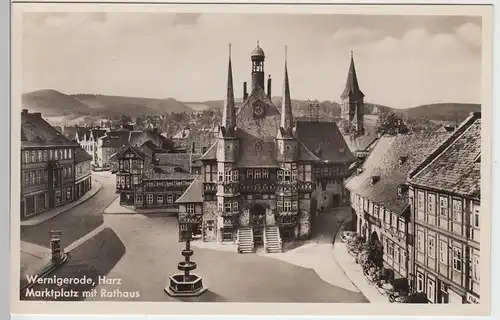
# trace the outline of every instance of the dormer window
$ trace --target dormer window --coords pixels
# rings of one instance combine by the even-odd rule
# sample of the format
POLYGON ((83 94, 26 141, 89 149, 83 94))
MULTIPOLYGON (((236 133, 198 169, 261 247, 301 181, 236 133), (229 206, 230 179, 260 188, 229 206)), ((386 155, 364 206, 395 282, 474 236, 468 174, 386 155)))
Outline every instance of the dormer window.
POLYGON ((476 157, 474 161, 476 163, 481 163, 481 154, 479 153, 476 157))
POLYGON ((408 186, 405 184, 401 184, 399 185, 398 186, 398 196, 404 197, 408 195, 408 186))
POLYGON ((399 157, 399 165, 402 165, 406 163, 408 159, 408 157, 406 156, 403 156, 399 157))
POLYGON ((372 186, 377 183, 380 179, 380 176, 374 175, 376 176, 371 176, 370 179, 370 183, 372 186))

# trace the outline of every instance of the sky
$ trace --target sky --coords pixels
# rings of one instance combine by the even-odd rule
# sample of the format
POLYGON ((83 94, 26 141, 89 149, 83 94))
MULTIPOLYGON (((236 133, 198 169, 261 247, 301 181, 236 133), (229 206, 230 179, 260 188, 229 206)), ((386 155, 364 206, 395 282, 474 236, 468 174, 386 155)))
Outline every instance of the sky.
POLYGON ((429 103, 450 102, 480 103, 481 89, 481 20, 477 17, 453 16, 300 15, 284 14, 196 14, 109 12, 87 13, 23 13, 22 92, 44 89, 53 89, 67 94, 84 93, 160 98, 170 97, 187 102, 224 99, 227 81, 228 46, 230 42, 235 95, 242 96, 243 82, 251 79, 251 52, 259 42, 266 55, 265 70, 273 79, 273 96, 281 95, 284 72, 285 45, 287 49, 288 70, 292 99, 338 101, 345 85, 352 49, 360 86, 365 95, 365 101, 397 108, 407 108, 429 103))

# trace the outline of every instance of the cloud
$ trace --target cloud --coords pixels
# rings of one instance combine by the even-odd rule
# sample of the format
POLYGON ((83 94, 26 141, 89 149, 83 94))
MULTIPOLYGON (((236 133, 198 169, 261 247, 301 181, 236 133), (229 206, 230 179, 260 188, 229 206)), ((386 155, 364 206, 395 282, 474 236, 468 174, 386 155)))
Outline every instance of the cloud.
POLYGON ((460 39, 469 44, 478 47, 480 47, 482 42, 482 36, 481 27, 478 25, 474 23, 469 22, 464 24, 457 28, 456 33, 460 38, 460 39))
POLYGON ((370 41, 376 39, 382 35, 382 29, 370 29, 357 26, 359 27, 345 28, 341 28, 336 31, 331 38, 332 41, 336 43, 357 43, 365 41, 370 41))

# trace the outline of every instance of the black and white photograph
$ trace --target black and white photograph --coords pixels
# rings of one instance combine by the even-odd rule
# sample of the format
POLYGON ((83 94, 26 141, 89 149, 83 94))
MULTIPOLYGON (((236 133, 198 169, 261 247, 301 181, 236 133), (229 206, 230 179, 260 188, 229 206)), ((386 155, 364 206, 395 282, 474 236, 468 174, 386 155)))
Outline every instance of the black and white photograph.
POLYGON ((428 14, 412 14, 410 10, 378 13, 345 13, 318 8, 312 13, 285 5, 273 10, 213 9, 186 5, 183 11, 121 9, 119 3, 103 9, 76 5, 70 10, 20 8, 17 13, 18 71, 15 84, 19 89, 12 104, 13 123, 12 244, 16 259, 16 301, 27 314, 31 303, 42 301, 54 310, 77 300, 79 309, 90 313, 93 303, 126 302, 129 309, 144 302, 172 304, 181 302, 185 313, 200 302, 219 303, 273 303, 286 310, 286 304, 331 304, 328 312, 335 314, 335 305, 350 304, 342 309, 352 313, 376 304, 382 314, 403 304, 442 305, 443 310, 482 315, 477 305, 489 306, 489 261, 490 177, 491 155, 489 150, 491 118, 490 76, 485 75, 492 43, 490 11, 479 6, 460 11, 428 8, 428 14))

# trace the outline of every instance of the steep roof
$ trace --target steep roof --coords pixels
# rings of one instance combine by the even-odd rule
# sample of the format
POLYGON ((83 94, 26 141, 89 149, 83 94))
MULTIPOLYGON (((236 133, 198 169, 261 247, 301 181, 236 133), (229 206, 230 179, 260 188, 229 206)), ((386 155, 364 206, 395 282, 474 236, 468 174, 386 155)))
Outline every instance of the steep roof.
POLYGON ((408 202, 407 198, 398 196, 398 186, 402 184, 406 183, 409 172, 413 169, 438 145, 449 136, 445 133, 420 133, 408 135, 399 135, 389 138, 392 142, 385 144, 377 144, 378 154, 383 154, 379 162, 371 171, 371 175, 365 175, 363 180, 354 192, 375 202, 382 205, 388 209, 396 213, 402 213, 404 209, 408 206, 408 202), (372 184, 371 177, 377 177, 377 181, 372 184))
POLYGON ((371 151, 359 169, 360 173, 356 173, 346 180, 345 187, 352 192, 355 192, 358 187, 371 176, 374 170, 381 161, 384 156, 385 156, 386 150, 389 150, 396 138, 395 136, 383 135, 378 141, 375 146, 371 151))
POLYGON ((106 148, 119 148, 126 145, 130 144, 131 140, 135 139, 143 133, 142 131, 116 130, 118 131, 111 131, 106 133, 102 138, 103 142, 102 146, 106 148))
MULTIPOLYGON (((296 128, 296 137, 302 142, 304 147, 319 159, 326 162, 339 163, 353 163, 356 159, 349 149, 335 122, 319 122, 297 121, 296 128)), ((301 152, 301 154, 308 154, 305 152, 301 152)))
POLYGON ((79 145, 76 142, 69 139, 58 131, 42 118, 40 113, 30 113, 26 112, 21 112, 21 147, 38 147, 63 146, 74 147, 79 145))
POLYGON ((92 160, 92 156, 86 152, 83 148, 79 147, 77 148, 75 148, 75 163, 79 163, 92 160))
POLYGON ((368 146, 369 147, 377 140, 378 136, 374 134, 372 134, 358 135, 360 136, 347 134, 348 135, 343 135, 344 138, 350 150, 353 154, 360 151, 367 151, 368 146))
POLYGON ((357 100, 363 98, 364 96, 363 92, 360 90, 356 72, 355 68, 354 59, 351 51, 351 59, 348 74, 344 91, 342 93, 341 98, 343 99, 349 97, 355 100, 357 100))
POLYGON ((176 203, 199 203, 203 202, 203 183, 200 179, 195 178, 190 185, 181 196, 180 198, 176 200, 176 203))
POLYGON ((187 153, 162 153, 154 155, 158 159, 157 166, 174 166, 178 167, 187 172, 190 172, 191 168, 191 154, 187 153))
POLYGON ((148 170, 143 173, 143 179, 148 180, 191 180, 195 178, 195 176, 189 173, 185 172, 165 172, 160 169, 162 168, 155 167, 149 170, 148 170))
POLYGON ((216 160, 216 154, 217 146, 218 142, 216 141, 201 155, 200 160, 216 160))
POLYGON ((237 130, 237 137, 240 142, 238 165, 240 167, 276 167, 278 166, 275 155, 275 139, 260 139, 243 131, 237 130))
POLYGON ((465 120, 455 132, 431 154, 422 163, 418 168, 411 173, 409 182, 416 185, 441 190, 463 196, 480 199, 480 163, 481 143, 481 114, 475 113, 465 120))

